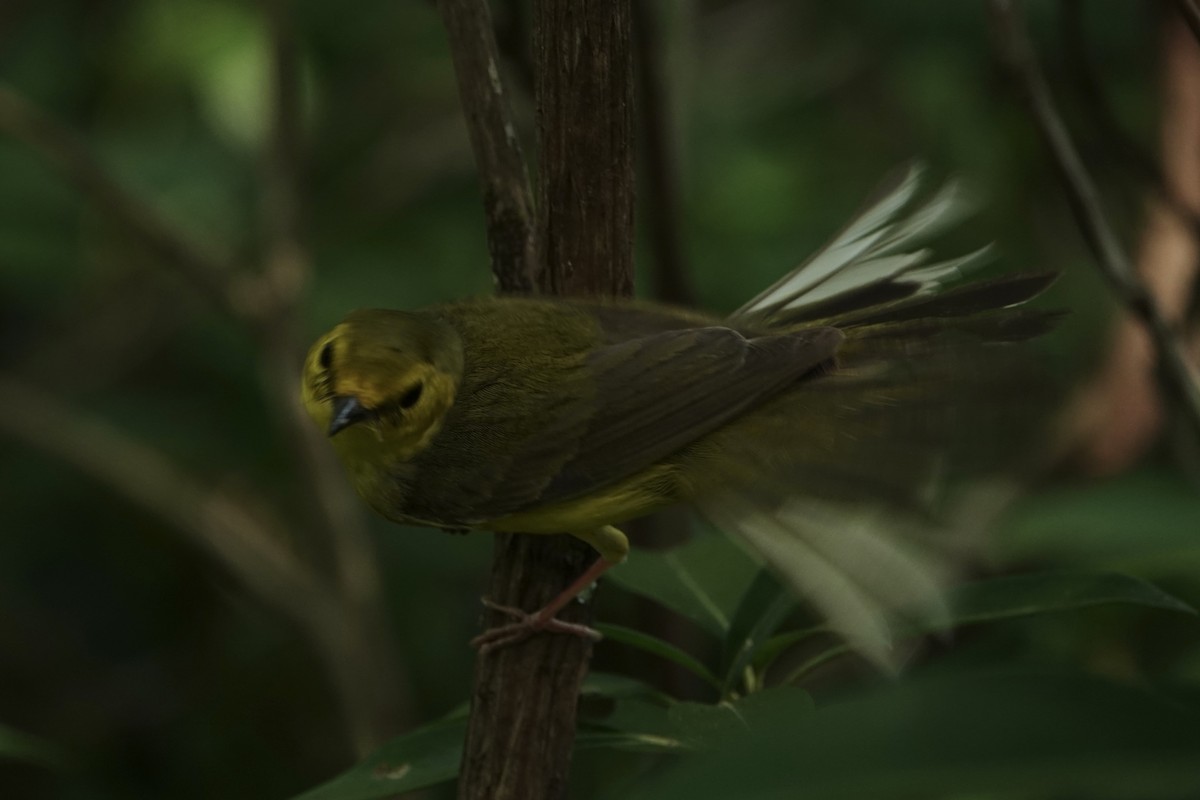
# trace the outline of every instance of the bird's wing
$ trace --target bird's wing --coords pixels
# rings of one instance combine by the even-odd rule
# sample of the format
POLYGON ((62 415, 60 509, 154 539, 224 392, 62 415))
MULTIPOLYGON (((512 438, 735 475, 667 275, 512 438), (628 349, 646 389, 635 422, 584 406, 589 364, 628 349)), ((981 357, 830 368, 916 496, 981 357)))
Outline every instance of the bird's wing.
POLYGON ((668 330, 615 342, 590 351, 576 369, 564 371, 544 393, 546 401, 525 412, 535 416, 536 427, 528 428, 518 440, 509 439, 502 458, 492 459, 473 500, 471 514, 483 521, 586 495, 647 469, 813 371, 833 357, 843 337, 837 329, 818 326, 806 330, 749 339, 729 328, 713 326, 668 330))
POLYGON ((588 371, 595 390, 595 407, 574 457, 564 465, 542 493, 543 503, 586 493, 635 473, 663 459, 749 409, 832 358, 843 338, 839 330, 820 326, 792 333, 749 339, 724 326, 669 331, 596 349, 588 358, 588 371))
POLYGON ((887 672, 898 667, 902 656, 894 647, 896 634, 907 629, 937 630, 947 628, 950 614, 943 591, 952 565, 944 552, 951 530, 940 537, 887 508, 867 503, 850 505, 793 494, 771 504, 737 491, 699 500, 698 507, 715 524, 736 537, 765 560, 794 592, 811 602, 833 631, 844 637, 850 646, 887 672))

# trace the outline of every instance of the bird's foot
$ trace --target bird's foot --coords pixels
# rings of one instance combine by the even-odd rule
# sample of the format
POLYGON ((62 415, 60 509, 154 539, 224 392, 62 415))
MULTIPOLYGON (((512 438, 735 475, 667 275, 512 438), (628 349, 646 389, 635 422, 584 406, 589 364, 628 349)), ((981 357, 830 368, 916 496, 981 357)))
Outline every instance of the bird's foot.
POLYGON ((602 635, 594 629, 582 624, 566 622, 553 616, 557 609, 553 609, 549 606, 533 613, 526 612, 520 609, 499 604, 486 597, 481 600, 485 607, 515 618, 514 622, 492 628, 473 638, 470 643, 483 655, 522 641, 537 633, 545 632, 575 635, 595 641, 601 640, 602 635))

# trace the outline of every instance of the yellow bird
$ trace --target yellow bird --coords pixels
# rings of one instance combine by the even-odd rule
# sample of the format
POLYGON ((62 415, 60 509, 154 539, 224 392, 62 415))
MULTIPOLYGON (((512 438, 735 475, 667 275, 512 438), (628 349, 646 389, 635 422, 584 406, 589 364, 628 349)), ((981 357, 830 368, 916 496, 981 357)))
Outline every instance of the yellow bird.
POLYGON ((1052 282, 1049 274, 1013 276, 941 289, 941 282, 960 274, 973 258, 930 264, 928 251, 910 252, 914 241, 947 224, 962 206, 953 185, 923 203, 914 203, 920 175, 913 171, 810 260, 726 319, 651 303, 553 298, 488 297, 410 311, 356 310, 313 344, 303 367, 302 400, 313 421, 329 435, 360 496, 390 521, 447 529, 571 534, 594 545, 600 559, 553 603, 533 615, 506 608, 520 619, 476 639, 485 648, 505 644, 542 629, 587 632, 554 619, 555 612, 629 551, 618 524, 672 503, 690 503, 764 556, 795 588, 809 596, 858 650, 880 662, 888 660, 887 616, 910 604, 938 608, 940 590, 927 562, 875 526, 828 513, 866 499, 917 512, 948 469, 966 474, 994 467, 1014 443, 1011 422, 1028 408, 1024 348, 1009 346, 1047 331, 1056 315, 1020 306, 1052 282))

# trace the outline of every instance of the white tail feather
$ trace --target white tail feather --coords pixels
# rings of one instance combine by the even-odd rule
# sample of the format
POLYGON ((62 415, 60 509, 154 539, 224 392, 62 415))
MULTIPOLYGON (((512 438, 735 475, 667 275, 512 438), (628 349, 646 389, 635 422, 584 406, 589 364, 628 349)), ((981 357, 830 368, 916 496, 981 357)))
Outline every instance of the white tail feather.
POLYGON ((950 181, 927 200, 915 207, 911 204, 920 189, 923 170, 916 164, 908 169, 897 185, 855 218, 823 248, 733 314, 733 318, 769 314, 782 310, 796 310, 823 302, 842 294, 890 281, 918 284, 917 292, 931 291, 944 281, 979 263, 988 247, 958 259, 928 265, 932 251, 916 248, 919 242, 945 230, 971 212, 973 206, 959 183, 950 181))

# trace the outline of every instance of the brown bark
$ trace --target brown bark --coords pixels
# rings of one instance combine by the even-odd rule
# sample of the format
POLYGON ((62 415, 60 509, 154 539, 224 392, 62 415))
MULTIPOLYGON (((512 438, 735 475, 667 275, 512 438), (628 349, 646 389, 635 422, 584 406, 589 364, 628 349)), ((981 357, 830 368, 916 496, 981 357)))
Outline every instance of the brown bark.
MULTIPOLYGON (((540 156, 539 203, 533 251, 540 255, 539 288, 553 294, 629 295, 632 290, 633 217, 632 78, 628 0, 537 0, 534 4, 534 41, 540 156)), ((575 729, 577 698, 591 652, 591 641, 569 636, 541 635, 479 657, 458 791, 461 800, 551 800, 565 796, 575 729)), ((584 570, 596 553, 570 537, 497 536, 490 596, 500 603, 533 611, 548 602, 584 570)), ((451 35, 452 47, 482 46, 490 50, 487 58, 454 54, 463 100, 470 123, 511 130, 511 121, 496 117, 489 121, 470 106, 489 93, 463 83, 478 82, 480 73, 496 83, 494 38, 476 28, 475 45, 451 35), (474 64, 475 78, 464 75, 463 66, 474 64)), ((483 175, 493 258, 504 251, 493 238, 501 220, 488 194, 496 179, 483 175)), ((490 170, 487 149, 498 135, 471 133, 481 172, 490 170)), ((462 0, 443 0, 441 7, 452 32, 457 24, 450 17, 472 3, 462 0)), ((573 604, 559 615, 570 621, 588 621, 589 611, 583 604, 573 604)), ((491 625, 509 621, 492 614, 491 625)))
POLYGON ((461 101, 480 179, 483 196, 488 246, 497 287, 501 292, 531 292, 536 285, 537 260, 533 224, 533 201, 528 179, 528 172, 511 109, 500 74, 498 49, 487 0, 438 0, 438 8, 446 28, 461 101))
POLYGON ((632 127, 633 111, 629 0, 538 0, 534 9, 535 92, 538 110, 540 208, 537 227, 544 268, 540 283, 544 291, 556 294, 629 296, 632 292, 633 172, 632 127))

